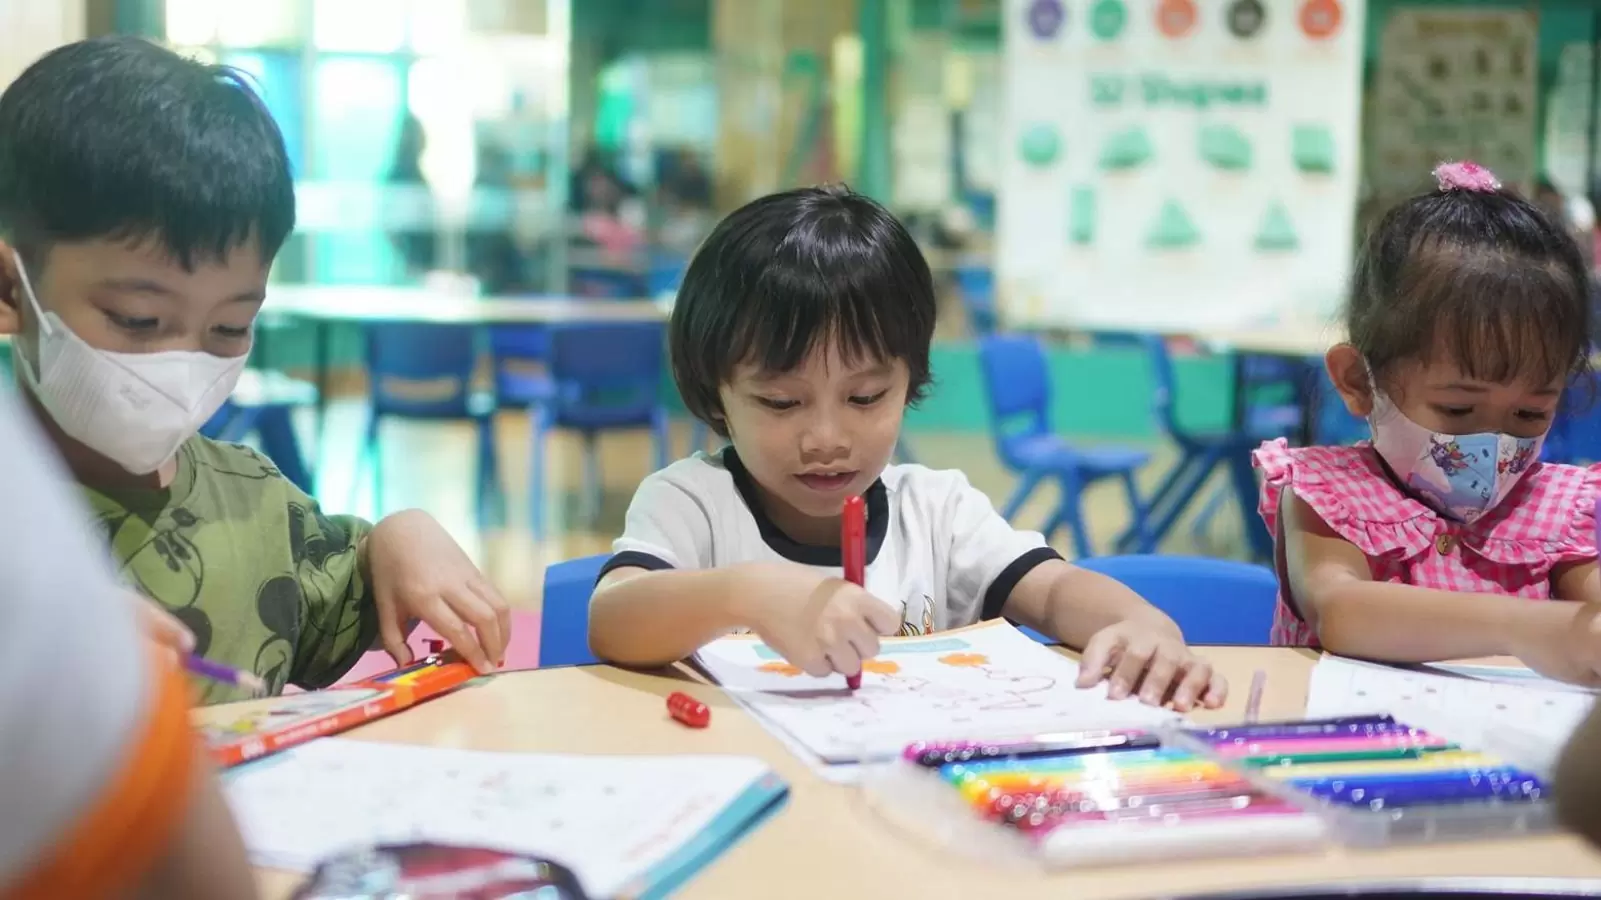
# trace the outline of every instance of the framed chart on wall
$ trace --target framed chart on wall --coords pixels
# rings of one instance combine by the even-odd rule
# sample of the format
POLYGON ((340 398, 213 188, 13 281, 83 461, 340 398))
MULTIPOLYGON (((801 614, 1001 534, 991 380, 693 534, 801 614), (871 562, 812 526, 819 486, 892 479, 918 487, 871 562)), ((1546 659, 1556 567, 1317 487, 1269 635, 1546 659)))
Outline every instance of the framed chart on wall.
POLYGON ((999 181, 996 266, 999 303, 1006 322, 1023 326, 1171 330, 1264 326, 1287 319, 1321 320, 1336 308, 1350 267, 1357 180, 1364 0, 1007 0, 1004 23, 1005 108, 999 181))
POLYGON ((1407 196, 1428 185, 1428 172, 1441 160, 1470 158, 1492 169, 1506 183, 1529 188, 1536 174, 1538 16, 1530 10, 1495 10, 1400 8, 1389 14, 1382 33, 1366 135, 1368 180, 1381 203, 1407 196))

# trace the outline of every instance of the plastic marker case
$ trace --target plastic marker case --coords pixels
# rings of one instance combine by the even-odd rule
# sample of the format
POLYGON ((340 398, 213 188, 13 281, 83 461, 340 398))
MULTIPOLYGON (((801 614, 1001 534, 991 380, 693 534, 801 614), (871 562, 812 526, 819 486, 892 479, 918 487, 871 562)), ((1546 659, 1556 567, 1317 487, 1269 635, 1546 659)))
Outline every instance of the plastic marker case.
POLYGON ((1491 748, 1466 746, 1383 715, 1203 728, 1070 732, 999 739, 909 741, 900 758, 865 770, 861 782, 870 806, 902 829, 956 851, 1009 862, 1030 861, 1049 868, 1121 864, 1181 858, 1237 856, 1315 849, 1334 844, 1366 846, 1548 831, 1555 827, 1548 775, 1491 748))

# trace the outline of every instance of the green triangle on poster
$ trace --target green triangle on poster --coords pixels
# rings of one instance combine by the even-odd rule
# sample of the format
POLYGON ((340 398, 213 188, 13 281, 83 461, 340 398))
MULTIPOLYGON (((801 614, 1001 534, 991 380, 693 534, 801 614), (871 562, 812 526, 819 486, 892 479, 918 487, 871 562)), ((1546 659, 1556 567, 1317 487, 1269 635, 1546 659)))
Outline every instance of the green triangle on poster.
POLYGON ((1164 204, 1147 238, 1147 245, 1153 248, 1168 249, 1184 248, 1198 243, 1201 235, 1183 208, 1175 200, 1168 200, 1164 204))
POLYGON ((1299 239, 1287 210, 1281 202, 1274 202, 1266 213, 1255 237, 1255 245, 1258 250, 1269 251, 1279 251, 1294 250, 1299 247, 1299 239))
POLYGON ((1146 162, 1153 156, 1154 152, 1149 136, 1143 128, 1135 127, 1109 136, 1103 144, 1099 161, 1100 167, 1104 170, 1112 170, 1133 168, 1146 162))

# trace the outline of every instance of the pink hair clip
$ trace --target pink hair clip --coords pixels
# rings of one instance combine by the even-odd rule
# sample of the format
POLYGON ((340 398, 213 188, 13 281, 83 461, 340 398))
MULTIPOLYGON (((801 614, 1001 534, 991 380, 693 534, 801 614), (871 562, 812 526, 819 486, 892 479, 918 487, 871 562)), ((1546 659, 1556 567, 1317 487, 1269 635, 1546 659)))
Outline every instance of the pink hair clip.
POLYGON ((1501 189, 1501 183, 1489 169, 1470 161, 1442 163, 1433 170, 1440 191, 1465 191, 1483 193, 1492 193, 1501 189))

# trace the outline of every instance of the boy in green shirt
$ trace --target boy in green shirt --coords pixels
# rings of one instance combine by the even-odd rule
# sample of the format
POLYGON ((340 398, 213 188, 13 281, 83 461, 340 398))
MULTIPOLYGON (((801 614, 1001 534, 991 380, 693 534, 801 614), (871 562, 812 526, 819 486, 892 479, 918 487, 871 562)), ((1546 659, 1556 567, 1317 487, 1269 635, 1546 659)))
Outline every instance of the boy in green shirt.
MULTIPOLYGON (((219 443, 196 435, 232 390, 247 357, 270 266, 294 225, 295 197, 283 138, 258 96, 233 70, 193 62, 145 41, 119 37, 70 44, 40 58, 0 95, 0 333, 15 334, 15 369, 26 399, 92 504, 126 580, 188 627, 179 648, 258 674, 276 693, 290 683, 311 689, 332 684, 375 644, 409 662, 403 631, 411 621, 426 621, 482 672, 502 661, 510 627, 507 605, 438 524, 418 510, 394 514, 374 526, 350 517, 326 516, 263 457, 244 447, 219 443)), ((204 703, 238 698, 227 686, 199 684, 204 703)))

